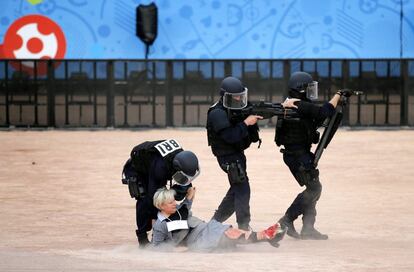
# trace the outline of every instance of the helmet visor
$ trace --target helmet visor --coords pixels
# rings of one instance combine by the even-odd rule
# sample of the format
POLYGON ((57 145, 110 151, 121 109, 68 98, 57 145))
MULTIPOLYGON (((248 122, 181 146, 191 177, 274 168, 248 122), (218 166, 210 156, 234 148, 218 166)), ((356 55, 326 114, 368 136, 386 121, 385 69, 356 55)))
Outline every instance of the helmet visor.
POLYGON ((317 100, 318 98, 318 82, 316 81, 312 81, 314 82, 309 83, 306 89, 306 97, 311 100, 317 100))
POLYGON ((186 186, 190 184, 200 173, 200 171, 198 170, 196 170, 196 173, 192 176, 186 174, 182 171, 177 171, 172 177, 174 181, 178 184, 182 186, 186 186))
POLYGON ((242 109, 247 106, 247 100, 248 90, 246 87, 243 92, 239 93, 231 93, 225 92, 223 96, 223 106, 230 109, 242 109))

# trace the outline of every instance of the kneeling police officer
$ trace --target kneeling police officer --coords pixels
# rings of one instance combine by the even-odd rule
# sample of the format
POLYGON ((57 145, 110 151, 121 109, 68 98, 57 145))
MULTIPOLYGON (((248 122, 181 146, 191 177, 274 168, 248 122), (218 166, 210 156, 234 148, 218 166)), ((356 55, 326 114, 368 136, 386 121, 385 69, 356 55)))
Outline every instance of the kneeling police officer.
POLYGON ((153 197, 158 188, 165 187, 170 180, 170 187, 176 191, 176 200, 182 200, 185 196, 189 187, 192 187, 191 182, 198 176, 200 172, 198 160, 195 154, 190 151, 184 151, 176 140, 170 139, 168 140, 148 141, 135 146, 131 152, 130 157, 124 166, 122 182, 128 186, 131 197, 136 199, 136 220, 137 228, 136 233, 140 247, 143 247, 149 243, 147 232, 152 229, 152 220, 157 218, 157 208, 153 206, 153 197))
POLYGON ((213 218, 219 222, 225 222, 235 211, 238 229, 249 230, 250 214, 249 199, 250 201, 250 191, 249 180, 246 171, 246 159, 244 152, 252 143, 260 140, 259 138, 257 122, 262 116, 251 115, 246 118, 242 116, 240 110, 247 106, 247 100, 248 90, 243 85, 240 80, 234 77, 227 77, 222 81, 220 93, 221 97, 208 111, 207 126, 208 144, 211 146, 212 152, 217 158, 219 165, 223 171, 227 173, 230 187, 214 215, 213 218))
POLYGON ((287 100, 294 98, 299 99, 294 104, 299 114, 300 118, 278 118, 275 139, 277 146, 285 146, 281 151, 283 154, 283 159, 300 186, 304 186, 307 188, 297 196, 284 215, 278 222, 283 226, 288 227, 287 235, 299 239, 327 240, 328 236, 317 231, 314 226, 316 215, 316 204, 320 197, 322 189, 321 183, 319 179, 319 170, 313 165, 314 155, 311 151, 311 145, 319 142, 319 134, 317 130, 326 118, 333 116, 336 107, 342 95, 349 97, 351 92, 347 90, 337 92, 330 101, 325 103, 321 106, 313 104, 312 101, 318 99, 318 82, 313 80, 311 75, 305 72, 296 72, 291 75, 288 83, 289 93, 287 100), (303 227, 300 234, 296 231, 293 222, 302 214, 303 227))

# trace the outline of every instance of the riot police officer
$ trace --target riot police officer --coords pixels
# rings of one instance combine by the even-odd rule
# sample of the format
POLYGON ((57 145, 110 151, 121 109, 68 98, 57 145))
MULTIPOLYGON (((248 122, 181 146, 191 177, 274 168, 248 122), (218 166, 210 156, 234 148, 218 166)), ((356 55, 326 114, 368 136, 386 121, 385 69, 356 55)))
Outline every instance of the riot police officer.
POLYGON ((200 173, 198 160, 195 154, 190 151, 184 151, 177 141, 170 139, 169 140, 149 141, 140 144, 134 147, 130 154, 130 158, 126 163, 123 170, 123 183, 128 185, 129 190, 131 197, 136 199, 136 220, 137 228, 136 233, 140 247, 142 247, 149 243, 147 232, 152 229, 152 220, 157 218, 158 209, 153 206, 153 197, 157 189, 166 186, 168 181, 170 181, 170 185, 176 192, 176 199, 181 200, 185 197, 186 193, 192 182, 200 173))
POLYGON ((250 209, 249 205, 250 197, 250 191, 249 180, 246 171, 246 158, 244 152, 250 145, 253 142, 259 141, 257 121, 263 117, 252 114, 246 118, 242 115, 240 110, 247 106, 247 100, 248 90, 243 85, 240 80, 234 77, 227 77, 222 81, 220 90, 221 98, 208 110, 207 127, 208 142, 222 170, 227 173, 230 187, 218 208, 213 216, 214 219, 220 222, 224 222, 235 212, 239 229, 248 230, 250 219, 250 209))
POLYGON ((335 113, 335 109, 340 99, 341 95, 349 96, 349 91, 340 91, 334 95, 332 99, 321 106, 311 103, 318 98, 318 82, 313 80, 311 75, 305 72, 296 72, 291 75, 288 83, 289 93, 287 100, 294 98, 299 99, 294 104, 299 114, 300 118, 278 118, 276 129, 275 141, 278 146, 283 145, 282 152, 284 161, 300 186, 304 186, 307 188, 297 196, 284 215, 279 221, 283 226, 288 227, 287 235, 299 239, 305 239, 324 240, 328 239, 328 235, 320 233, 314 226, 316 215, 316 204, 320 197, 322 189, 321 183, 319 179, 319 170, 313 165, 314 155, 311 151, 311 145, 319 142, 319 134, 316 129, 321 126, 324 120, 335 113), (302 214, 303 227, 300 235, 296 230, 293 222, 302 214))

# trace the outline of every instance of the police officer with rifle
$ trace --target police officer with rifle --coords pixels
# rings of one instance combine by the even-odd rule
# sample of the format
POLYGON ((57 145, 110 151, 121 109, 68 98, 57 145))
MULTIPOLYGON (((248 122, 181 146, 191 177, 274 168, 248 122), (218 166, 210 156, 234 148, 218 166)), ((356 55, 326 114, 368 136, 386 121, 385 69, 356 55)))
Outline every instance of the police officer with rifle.
POLYGON ((316 167, 315 160, 315 156, 311 151, 312 144, 317 144, 319 140, 319 135, 317 128, 321 126, 325 119, 334 116, 336 112, 336 108, 342 97, 348 97, 352 95, 352 91, 348 90, 340 90, 334 95, 330 101, 325 103, 321 106, 311 103, 318 98, 318 82, 313 80, 311 75, 305 72, 296 72, 291 75, 288 83, 289 93, 287 100, 294 98, 301 100, 294 103, 298 116, 294 118, 279 116, 276 126, 276 130, 275 141, 278 146, 282 146, 283 159, 300 186, 306 186, 305 190, 296 196, 293 202, 279 221, 281 225, 288 228, 287 234, 292 237, 299 239, 326 240, 329 236, 321 233, 315 229, 316 208, 316 204, 320 197, 322 189, 321 183, 319 179, 319 171, 316 167), (300 235, 296 230, 293 222, 302 214, 303 226, 300 235))
POLYGON ((234 77, 227 77, 222 81, 220 91, 221 99, 208 109, 207 126, 208 144, 211 146, 212 152, 216 157, 219 165, 223 171, 227 173, 230 187, 218 208, 212 218, 220 222, 225 222, 235 211, 238 229, 249 230, 250 214, 250 190, 249 179, 246 172, 246 158, 244 152, 252 143, 260 141, 257 122, 264 117, 252 113, 248 101, 248 89, 244 86, 240 80, 234 77))
POLYGON ((140 248, 149 243, 147 232, 152 229, 152 220, 157 218, 158 209, 153 206, 153 197, 158 188, 165 187, 170 180, 170 187, 176 191, 175 200, 183 200, 188 190, 192 185, 192 181, 198 176, 200 172, 198 160, 195 154, 190 151, 184 151, 178 142, 172 139, 167 140, 148 141, 135 146, 132 150, 130 156, 123 169, 123 177, 122 182, 128 186, 131 197, 136 199, 136 218, 137 228, 136 233, 140 248))

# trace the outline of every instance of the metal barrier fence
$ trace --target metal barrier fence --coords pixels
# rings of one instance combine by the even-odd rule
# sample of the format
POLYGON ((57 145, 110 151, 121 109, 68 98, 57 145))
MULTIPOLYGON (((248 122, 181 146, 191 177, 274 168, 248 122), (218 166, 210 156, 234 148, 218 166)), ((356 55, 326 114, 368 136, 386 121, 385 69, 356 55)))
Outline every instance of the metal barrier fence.
MULTIPOLYGON (((218 100, 220 82, 226 76, 231 75, 241 78, 249 90, 249 101, 263 100, 277 102, 282 101, 287 89, 287 81, 291 73, 300 70, 308 72, 319 82, 320 102, 328 100, 339 89, 345 87, 364 91, 364 96, 352 97, 349 109, 343 121, 345 125, 356 126, 387 126, 414 125, 414 60, 409 59, 347 60, 340 59, 272 60, 260 59, 256 60, 60 60, 0 60, 0 127, 129 127, 152 126, 205 126, 207 108, 218 100)), ((265 124, 273 120, 260 122, 265 124)))

